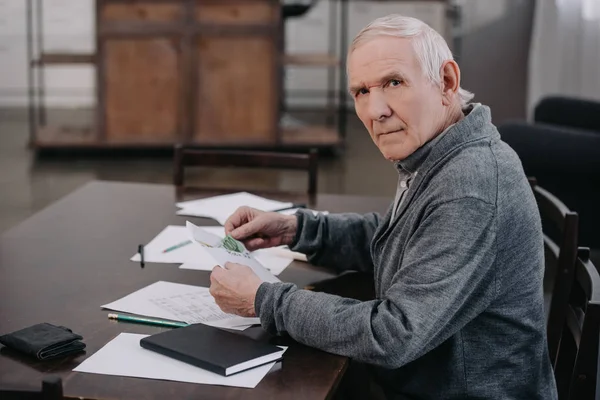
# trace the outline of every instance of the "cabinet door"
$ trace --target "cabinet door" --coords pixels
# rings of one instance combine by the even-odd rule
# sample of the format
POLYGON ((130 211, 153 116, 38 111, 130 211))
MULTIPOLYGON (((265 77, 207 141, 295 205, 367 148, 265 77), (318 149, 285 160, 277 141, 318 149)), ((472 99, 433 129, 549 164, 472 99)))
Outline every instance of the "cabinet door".
POLYGON ((206 144, 254 144, 258 143, 275 144, 277 136, 278 102, 278 75, 273 58, 275 54, 268 40, 259 38, 199 38, 197 44, 198 59, 194 141, 206 144))
POLYGON ((103 77, 104 129, 106 142, 145 144, 166 144, 173 143, 181 136, 182 102, 182 74, 181 39, 174 37, 146 37, 130 38, 106 38, 103 44, 103 77))
POLYGON ((279 104, 281 83, 281 71, 279 66, 280 44, 280 3, 267 0, 255 0, 223 2, 197 0, 195 12, 196 35, 193 42, 194 74, 194 94, 192 132, 194 142, 209 145, 250 145, 254 144, 275 145, 278 139, 279 104))

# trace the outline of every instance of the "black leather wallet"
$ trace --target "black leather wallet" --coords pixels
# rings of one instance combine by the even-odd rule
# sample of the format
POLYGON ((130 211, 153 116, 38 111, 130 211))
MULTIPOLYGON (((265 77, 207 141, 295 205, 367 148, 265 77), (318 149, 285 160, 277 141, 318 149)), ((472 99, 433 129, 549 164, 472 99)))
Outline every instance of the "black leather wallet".
POLYGON ((57 326, 47 323, 40 323, 11 333, 0 336, 0 343, 8 347, 41 360, 51 359, 82 351, 86 346, 82 341, 83 337, 62 326, 57 326))

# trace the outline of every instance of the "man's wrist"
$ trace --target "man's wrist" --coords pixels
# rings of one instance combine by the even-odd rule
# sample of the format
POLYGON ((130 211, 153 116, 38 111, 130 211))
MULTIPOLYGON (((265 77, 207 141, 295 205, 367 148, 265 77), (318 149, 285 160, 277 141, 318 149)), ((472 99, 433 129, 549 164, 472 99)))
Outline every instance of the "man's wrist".
POLYGON ((286 229, 286 233, 283 237, 283 244, 287 245, 291 245, 294 241, 295 238, 297 234, 298 224, 298 217, 295 215, 289 215, 286 222, 287 226, 286 229))
POLYGON ((255 294, 253 307, 254 305, 254 310, 256 317, 260 317, 260 307, 264 296, 266 291, 269 284, 268 282, 263 282, 258 288, 255 294))

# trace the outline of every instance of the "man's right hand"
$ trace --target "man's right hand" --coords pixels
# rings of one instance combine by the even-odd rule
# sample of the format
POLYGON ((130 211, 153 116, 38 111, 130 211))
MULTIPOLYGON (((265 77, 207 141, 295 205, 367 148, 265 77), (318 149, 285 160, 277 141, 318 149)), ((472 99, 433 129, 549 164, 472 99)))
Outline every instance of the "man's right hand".
POLYGON ((258 249, 291 244, 296 235, 297 227, 297 217, 294 215, 285 215, 274 212, 266 212, 244 206, 237 209, 227 220, 224 225, 225 233, 242 242, 248 250, 252 251, 258 249))

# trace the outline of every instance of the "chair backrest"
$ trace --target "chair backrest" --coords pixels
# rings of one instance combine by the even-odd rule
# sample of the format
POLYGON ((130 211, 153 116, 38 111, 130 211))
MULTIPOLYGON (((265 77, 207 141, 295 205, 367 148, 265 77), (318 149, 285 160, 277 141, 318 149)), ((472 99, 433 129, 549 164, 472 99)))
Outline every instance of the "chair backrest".
POLYGON ((534 121, 549 124, 587 130, 591 132, 596 132, 600 133, 600 102, 596 101, 579 98, 560 96, 548 96, 540 100, 534 110, 534 121))
POLYGON ((40 390, 8 388, 0 387, 0 399, 5 400, 63 400, 63 390, 61 377, 49 376, 42 379, 42 386, 40 390))
POLYGON ((536 199, 543 223, 546 264, 546 274, 551 273, 554 269, 555 273, 551 294, 550 306, 548 311, 547 330, 548 347, 551 361, 554 365, 566 315, 569 297, 575 272, 575 261, 577 256, 578 236, 578 214, 572 211, 557 198, 546 190, 539 186, 535 178, 528 178, 536 199))
POLYGON ((185 187, 185 167, 235 167, 290 170, 302 170, 308 173, 308 182, 306 192, 311 197, 315 195, 317 191, 318 161, 318 153, 314 149, 307 153, 294 153, 246 150, 205 150, 189 148, 182 145, 175 145, 173 184, 179 188, 185 187))
POLYGON ((576 263, 575 276, 568 304, 568 308, 555 367, 555 375, 559 397, 559 400, 592 400, 596 398, 596 388, 598 365, 600 330, 600 276, 596 268, 589 258, 590 253, 589 248, 580 248, 576 263))

